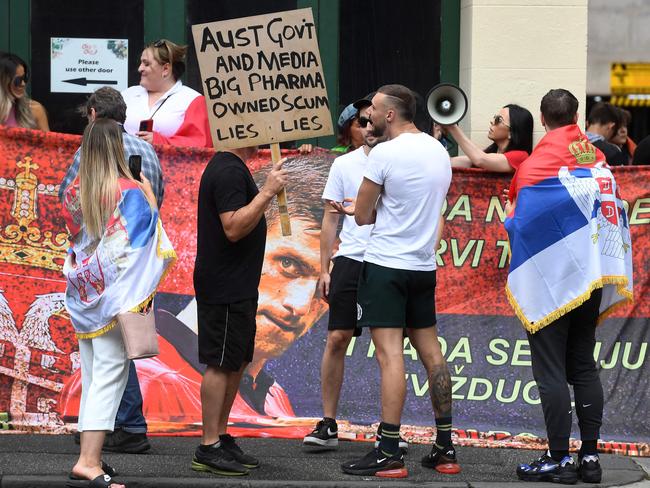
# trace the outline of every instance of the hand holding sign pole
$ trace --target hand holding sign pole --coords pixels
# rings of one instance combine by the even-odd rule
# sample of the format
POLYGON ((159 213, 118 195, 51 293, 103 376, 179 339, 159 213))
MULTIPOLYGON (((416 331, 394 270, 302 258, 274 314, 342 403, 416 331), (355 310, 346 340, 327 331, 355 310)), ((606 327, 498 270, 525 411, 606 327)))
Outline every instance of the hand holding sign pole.
MULTIPOLYGON (((283 188, 277 195, 278 206, 282 235, 287 236, 291 236, 291 227, 290 218, 288 212, 288 208, 286 188, 283 188)), ((279 143, 272 143, 271 148, 272 164, 275 164, 281 160, 281 154, 279 143)))
MULTIPOLYGON (((333 130, 329 104, 311 8, 194 25, 192 29, 206 100, 213 141, 216 149, 228 149, 266 144, 271 144, 273 163, 280 160, 279 143, 332 134, 333 130)), ((283 235, 291 235, 285 190, 277 195, 283 235)))

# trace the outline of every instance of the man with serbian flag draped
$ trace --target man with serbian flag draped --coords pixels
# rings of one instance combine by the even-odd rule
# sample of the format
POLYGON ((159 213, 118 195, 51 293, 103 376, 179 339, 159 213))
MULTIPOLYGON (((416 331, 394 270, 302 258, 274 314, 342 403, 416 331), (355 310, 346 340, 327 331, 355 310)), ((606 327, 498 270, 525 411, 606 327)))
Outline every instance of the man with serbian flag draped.
POLYGON ((531 155, 518 169, 510 187, 505 226, 510 239, 511 258, 506 293, 511 304, 527 331, 530 346, 533 375, 538 385, 548 436, 549 450, 537 460, 517 467, 518 478, 528 481, 548 481, 571 484, 581 478, 584 482, 600 483, 602 474, 597 451, 603 408, 603 390, 593 356, 596 326, 615 306, 632 300, 632 256, 629 226, 617 184, 601 152, 590 143, 577 125, 578 100, 568 90, 556 89, 548 92, 541 101, 541 120, 547 131, 531 155), (568 384, 573 386, 582 444, 578 457, 578 467, 568 451, 572 419, 571 399, 568 384))

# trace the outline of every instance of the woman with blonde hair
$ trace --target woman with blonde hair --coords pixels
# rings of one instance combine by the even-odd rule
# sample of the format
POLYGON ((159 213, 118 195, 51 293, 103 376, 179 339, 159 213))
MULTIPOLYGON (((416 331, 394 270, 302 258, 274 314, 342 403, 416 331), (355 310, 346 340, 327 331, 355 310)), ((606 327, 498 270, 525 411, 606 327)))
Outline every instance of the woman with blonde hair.
POLYGON ((21 127, 49 131, 47 113, 41 104, 29 98, 26 93, 26 85, 29 80, 30 74, 27 64, 15 54, 0 52, 0 125, 11 127, 21 127))
POLYGON ((166 144, 179 146, 212 147, 212 142, 205 99, 200 93, 182 84, 180 79, 185 70, 186 46, 180 46, 166 39, 162 39, 147 45, 141 55, 139 68, 140 84, 127 89, 121 93, 127 106, 126 120, 124 126, 126 131, 143 139, 152 144, 166 144))
POLYGON ((79 174, 64 195, 64 216, 70 235, 70 250, 63 269, 67 281, 66 306, 78 339, 81 365, 82 391, 77 431, 81 432, 81 452, 67 482, 68 487, 124 487, 112 481, 115 471, 101 460, 101 451, 106 431, 112 431, 119 404, 128 378, 129 363, 117 318, 118 314, 129 311, 145 311, 151 307, 155 291, 176 255, 159 221, 155 198, 149 182, 142 175, 142 182, 134 179, 125 160, 120 125, 109 119, 97 119, 87 126, 82 141, 79 174))

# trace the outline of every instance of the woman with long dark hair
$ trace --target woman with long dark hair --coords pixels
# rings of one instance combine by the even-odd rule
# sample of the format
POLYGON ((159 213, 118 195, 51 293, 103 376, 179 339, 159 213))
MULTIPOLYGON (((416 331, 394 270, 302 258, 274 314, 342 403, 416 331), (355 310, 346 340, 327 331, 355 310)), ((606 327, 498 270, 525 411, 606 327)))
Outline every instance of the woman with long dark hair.
POLYGON ((41 104, 29 98, 26 93, 26 85, 30 77, 30 72, 26 62, 16 55, 9 53, 0 52, 0 125, 11 127, 20 127, 50 131, 46 111, 41 104))
POLYGON ((492 142, 488 147, 482 150, 465 135, 458 125, 442 126, 454 138, 465 155, 452 158, 452 167, 477 167, 496 172, 514 172, 532 151, 533 131, 533 116, 527 109, 515 104, 508 104, 502 108, 491 118, 488 137, 492 142))
POLYGON ((616 145, 622 152, 626 159, 626 164, 631 164, 632 162, 637 145, 628 134, 628 127, 630 126, 632 114, 628 110, 617 107, 613 107, 617 110, 620 120, 621 121, 613 135, 607 140, 612 144, 616 145))

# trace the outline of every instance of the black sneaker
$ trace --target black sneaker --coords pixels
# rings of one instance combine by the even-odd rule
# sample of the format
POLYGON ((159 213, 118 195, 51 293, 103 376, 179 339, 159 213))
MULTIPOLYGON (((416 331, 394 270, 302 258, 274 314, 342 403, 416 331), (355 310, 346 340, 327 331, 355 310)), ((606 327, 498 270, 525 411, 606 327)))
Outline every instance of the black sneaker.
POLYGON ((386 455, 378 449, 374 449, 366 455, 359 459, 346 462, 341 464, 342 472, 354 475, 370 475, 388 478, 404 478, 408 476, 408 472, 404 464, 403 454, 401 451, 391 456, 386 455))
MULTIPOLYGON (((139 434, 129 433, 119 429, 111 433, 106 433, 103 449, 108 452, 141 453, 145 452, 151 448, 148 440, 145 434, 139 434)), ((76 432, 74 435, 74 441, 78 446, 80 443, 80 433, 76 432)))
POLYGON ((594 455, 585 455, 578 458, 578 476, 583 482, 590 483, 601 483, 602 471, 599 460, 599 456, 596 454, 594 455))
MULTIPOLYGON (((399 438, 399 447, 402 451, 403 453, 407 453, 409 446, 408 442, 400 435, 399 438)), ((381 439, 381 433, 378 432, 376 435, 376 440, 374 444, 374 448, 379 448, 379 446, 381 439)))
POLYGON ((460 473, 461 469, 457 461, 456 453, 454 447, 450 446, 443 448, 438 447, 434 442, 430 453, 422 458, 421 461, 422 466, 433 469, 444 474, 456 474, 460 473))
POLYGON ((151 448, 150 444, 145 433, 130 433, 120 429, 118 429, 111 433, 107 433, 103 445, 103 450, 109 452, 115 452, 136 454, 146 452, 151 448))
POLYGON ((227 476, 242 476, 248 474, 248 469, 236 460, 221 446, 199 446, 195 451, 191 466, 192 470, 202 472, 209 472, 215 474, 227 476))
POLYGON ((547 451, 537 460, 529 464, 522 464, 518 466, 516 471, 519 478, 524 481, 532 481, 536 482, 547 481, 564 484, 575 484, 578 479, 578 474, 576 464, 571 456, 566 456, 559 462, 552 459, 547 451))
POLYGON ((259 460, 252 456, 244 453, 242 449, 238 445, 233 437, 229 433, 224 435, 220 436, 221 445, 225 451, 229 453, 234 460, 238 462, 248 469, 253 469, 258 468, 260 464, 259 460))
POLYGON ((338 448, 338 430, 336 421, 329 419, 323 419, 317 423, 316 427, 311 433, 304 437, 303 445, 312 447, 333 448, 338 448))

